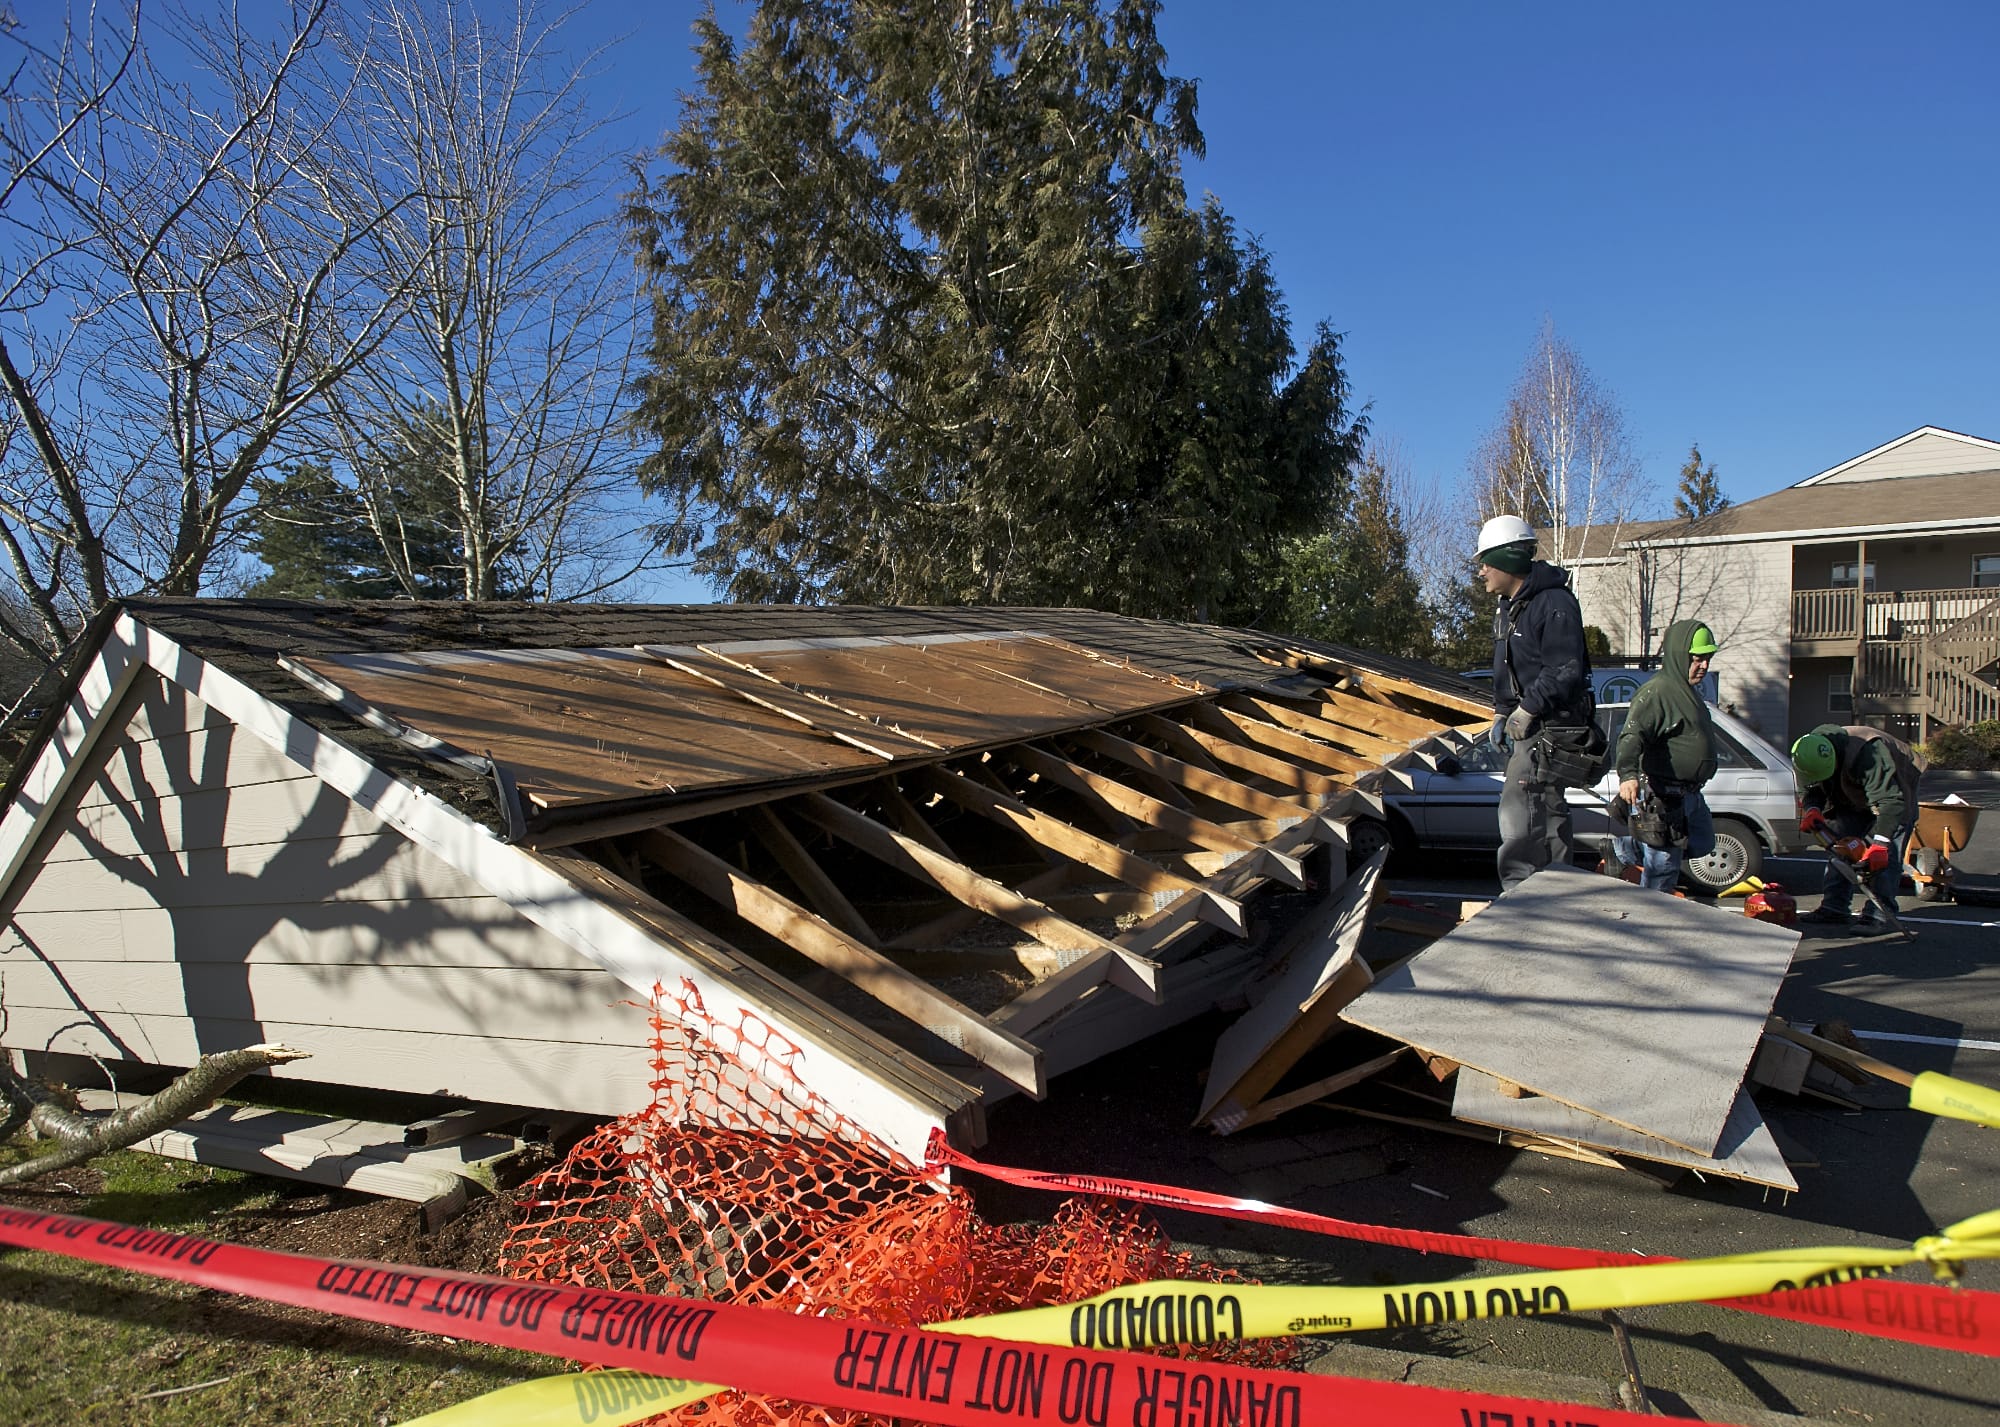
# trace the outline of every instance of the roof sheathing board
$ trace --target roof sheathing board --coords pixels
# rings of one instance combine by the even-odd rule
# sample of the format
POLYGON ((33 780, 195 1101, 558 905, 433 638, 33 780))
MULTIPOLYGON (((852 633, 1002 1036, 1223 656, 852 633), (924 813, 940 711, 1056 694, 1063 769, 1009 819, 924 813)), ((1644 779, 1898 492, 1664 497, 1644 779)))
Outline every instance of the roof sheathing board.
MULTIPOLYGON (((1274 642, 1266 633, 1062 608, 924 608, 750 605, 589 605, 384 601, 229 600, 155 597, 130 599, 118 607, 174 639, 183 649, 223 669, 294 717, 361 753, 384 772, 440 798, 492 829, 509 825, 490 780, 421 753, 315 693, 280 666, 279 660, 454 649, 628 649, 648 645, 687 646, 810 638, 893 637, 991 631, 998 622, 1136 661, 1152 671, 1226 690, 1255 688, 1280 693, 1291 677, 1254 653, 1274 642)), ((1311 650, 1356 669, 1379 671, 1489 701, 1490 692, 1433 667, 1314 641, 1287 640, 1289 647, 1311 650)), ((39 708, 64 697, 60 690, 31 702, 39 708)))
POLYGON ((879 767, 897 755, 861 745, 838 730, 844 722, 888 729, 909 756, 957 752, 1033 737, 1184 700, 1208 690, 1044 637, 1012 630, 957 634, 721 643, 697 649, 659 647, 643 650, 435 650, 305 657, 295 661, 347 697, 458 750, 489 756, 501 763, 526 798, 544 810, 820 779, 879 767), (771 705, 778 684, 825 709, 824 720, 771 705))

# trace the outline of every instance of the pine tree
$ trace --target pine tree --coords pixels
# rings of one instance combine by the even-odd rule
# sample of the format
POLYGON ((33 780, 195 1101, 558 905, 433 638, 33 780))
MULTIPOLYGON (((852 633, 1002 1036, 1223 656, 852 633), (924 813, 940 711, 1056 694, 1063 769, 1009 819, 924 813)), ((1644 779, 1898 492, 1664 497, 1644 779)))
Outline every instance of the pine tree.
POLYGON ((1715 465, 1711 462, 1704 468, 1698 445, 1691 446, 1690 456, 1679 472, 1679 487, 1674 502, 1675 513, 1690 522, 1726 508, 1731 504, 1731 499, 1720 490, 1715 465))
POLYGON ((1432 638, 1419 584, 1409 565, 1409 540, 1390 489, 1388 469, 1372 452, 1360 465, 1350 506, 1340 527, 1288 542, 1283 606, 1273 623, 1283 630, 1398 656, 1428 656, 1432 638))
MULTIPOLYGON (((371 444, 376 454, 363 462, 355 479, 342 479, 324 465, 300 463, 251 479, 257 500, 244 544, 270 571, 247 591, 256 597, 463 599, 466 589, 459 496, 448 438, 437 424, 420 420, 371 444)), ((519 581, 503 566, 494 599, 521 598, 519 581)))
POLYGON ((247 550, 267 567, 268 573, 246 591, 253 597, 325 598, 389 598, 398 588, 382 567, 382 558, 353 487, 337 480, 329 466, 302 462, 284 467, 278 476, 258 474, 250 482, 256 501, 246 541, 247 550))
POLYGON ((1192 86, 1165 74, 1154 0, 982 0, 920 8, 879 0, 764 0, 740 49, 711 17, 697 22, 699 83, 664 151, 675 172, 635 195, 629 217, 654 296, 654 326, 638 417, 659 445, 641 474, 650 490, 696 500, 711 512, 696 564, 740 599, 835 599, 895 602, 1088 602, 1136 613, 1222 616, 1256 607, 1279 540, 1312 527, 1340 489, 1360 426, 1349 418, 1337 343, 1324 332, 1299 368, 1264 255, 1238 240, 1219 207, 1189 212, 1179 174, 1182 154, 1201 151, 1192 86))

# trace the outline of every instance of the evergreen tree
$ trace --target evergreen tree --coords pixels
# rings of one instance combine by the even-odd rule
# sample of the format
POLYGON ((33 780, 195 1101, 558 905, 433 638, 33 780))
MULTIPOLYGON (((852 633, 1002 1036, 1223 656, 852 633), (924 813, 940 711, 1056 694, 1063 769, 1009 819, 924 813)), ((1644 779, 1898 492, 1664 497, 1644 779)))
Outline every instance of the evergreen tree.
MULTIPOLYGON (((298 462, 274 477, 259 475, 251 481, 258 502, 249 522, 246 547, 270 572, 247 591, 257 597, 465 599, 460 506, 448 438, 435 423, 417 421, 372 444, 377 454, 364 461, 355 480, 343 480, 326 466, 298 462)), ((521 598, 520 584, 503 568, 495 599, 521 598)))
POLYGON ((1262 604, 1279 543, 1338 499, 1360 426, 1349 418, 1337 342, 1324 330, 1299 369, 1264 254, 1239 240, 1217 206, 1190 213, 1180 179, 1180 155, 1200 150, 1192 87, 1165 74, 1153 0, 974 0, 915 8, 885 0, 764 0, 739 49, 711 16, 697 23, 699 84, 665 150, 675 172, 634 196, 629 218, 654 295, 654 325, 638 420, 659 444, 642 473, 648 489, 697 500, 713 514, 698 540, 697 565, 740 599, 839 599, 894 602, 1087 602, 1136 613, 1230 617, 1262 604))
POLYGON ((1675 513, 1690 522, 1726 508, 1731 504, 1731 499, 1720 490, 1715 465, 1711 462, 1704 468, 1698 445, 1691 446, 1690 456, 1679 472, 1679 485, 1674 504, 1675 513))
POLYGON ((1326 639, 1385 654, 1425 658, 1433 651, 1429 623, 1417 578, 1410 569, 1408 536, 1391 493, 1387 468, 1373 453, 1361 463, 1347 517, 1340 529, 1323 531, 1287 542, 1282 607, 1273 622, 1287 632, 1326 639))
POLYGON ((267 567, 268 573, 246 591, 254 597, 325 598, 388 598, 396 594, 396 585, 382 568, 381 554, 353 487, 339 481, 326 465, 302 462, 286 466, 279 475, 258 474, 250 482, 256 502, 246 538, 246 549, 267 567))

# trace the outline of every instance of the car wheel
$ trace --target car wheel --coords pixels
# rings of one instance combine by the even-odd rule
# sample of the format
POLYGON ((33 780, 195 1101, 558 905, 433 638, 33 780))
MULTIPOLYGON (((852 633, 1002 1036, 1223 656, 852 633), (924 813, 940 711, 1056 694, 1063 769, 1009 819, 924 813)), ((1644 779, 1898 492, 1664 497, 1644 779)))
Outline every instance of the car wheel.
POLYGON ((1349 862, 1354 866, 1365 864, 1384 848, 1390 848, 1394 857, 1395 838, 1387 823, 1372 818, 1356 817, 1349 822, 1347 829, 1349 862))
POLYGON ((1683 878, 1694 890, 1710 895, 1716 895, 1761 871, 1762 853, 1756 834, 1748 825, 1729 818, 1716 818, 1714 822, 1715 848, 1703 857, 1686 861, 1683 865, 1683 878))

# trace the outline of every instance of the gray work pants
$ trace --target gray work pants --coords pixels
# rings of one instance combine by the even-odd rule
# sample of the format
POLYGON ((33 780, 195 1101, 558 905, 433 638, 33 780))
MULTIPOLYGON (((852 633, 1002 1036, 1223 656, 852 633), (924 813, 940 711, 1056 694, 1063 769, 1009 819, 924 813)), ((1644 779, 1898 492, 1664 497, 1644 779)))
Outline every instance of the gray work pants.
POLYGON ((1542 770, 1534 752, 1534 739, 1513 742, 1507 761, 1499 803, 1500 844, 1496 863, 1503 890, 1509 890, 1537 871, 1554 864, 1568 865, 1572 856, 1572 823, 1564 788, 1542 770))

